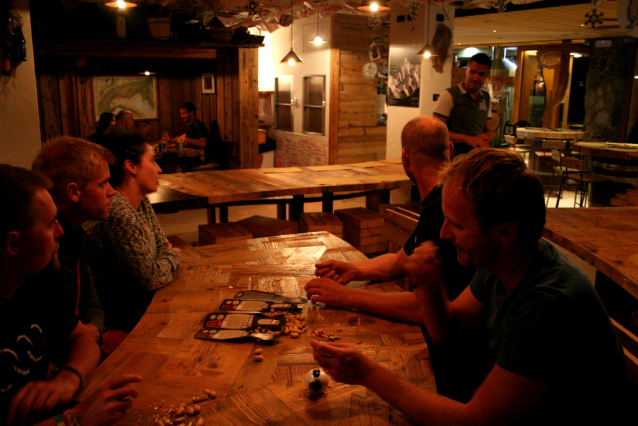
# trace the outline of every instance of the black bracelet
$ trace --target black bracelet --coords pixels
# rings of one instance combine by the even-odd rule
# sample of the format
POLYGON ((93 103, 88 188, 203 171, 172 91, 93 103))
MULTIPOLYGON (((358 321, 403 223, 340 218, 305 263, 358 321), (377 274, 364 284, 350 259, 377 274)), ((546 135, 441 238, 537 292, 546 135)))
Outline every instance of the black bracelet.
POLYGON ((79 395, 82 391, 84 388, 84 380, 82 375, 76 368, 66 365, 59 367, 59 370, 66 370, 71 372, 77 375, 80 381, 80 385, 78 390, 77 391, 74 395, 75 396, 79 395))

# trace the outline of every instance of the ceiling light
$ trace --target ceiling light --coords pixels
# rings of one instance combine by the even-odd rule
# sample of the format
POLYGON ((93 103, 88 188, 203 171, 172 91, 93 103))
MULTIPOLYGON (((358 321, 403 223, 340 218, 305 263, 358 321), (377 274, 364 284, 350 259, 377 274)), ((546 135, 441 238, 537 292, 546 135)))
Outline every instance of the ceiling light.
POLYGON ((136 5, 138 4, 128 1, 118 0, 116 1, 106 2, 105 5, 109 7, 112 7, 122 9, 134 7, 138 6, 136 5))
POLYGON ((428 2, 427 25, 426 41, 426 45, 416 54, 420 55, 427 59, 431 57, 438 56, 438 55, 434 50, 429 44, 429 35, 430 13, 430 3, 428 2))
POLYGON ((319 17, 319 13, 317 10, 317 34, 309 41, 312 43, 316 45, 320 45, 326 43, 328 42, 320 35, 320 24, 319 20, 320 16, 319 17))
POLYGON ((357 7, 358 10, 375 12, 380 11, 385 11, 390 10, 390 7, 386 4, 384 0, 365 0, 361 5, 357 7))
POLYGON ((303 63, 302 59, 293 51, 293 0, 291 0, 291 9, 290 14, 291 18, 290 31, 290 46, 291 48, 289 53, 282 59, 280 63, 288 63, 288 65, 292 66, 296 63, 303 63))
POLYGON ((157 73, 147 70, 145 71, 143 71, 138 74, 142 75, 146 75, 147 76, 154 75, 157 73))

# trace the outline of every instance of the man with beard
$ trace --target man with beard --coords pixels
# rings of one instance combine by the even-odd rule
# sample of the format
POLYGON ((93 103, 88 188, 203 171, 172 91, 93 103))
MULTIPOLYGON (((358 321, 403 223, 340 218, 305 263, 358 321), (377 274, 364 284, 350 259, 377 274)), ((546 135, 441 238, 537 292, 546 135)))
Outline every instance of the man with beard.
POLYGON ((59 256, 61 267, 60 278, 67 288, 74 305, 75 315, 93 331, 97 342, 100 338, 104 325, 104 312, 97 295, 88 259, 89 247, 88 238, 81 225, 88 221, 99 221, 108 219, 112 198, 116 193, 109 183, 110 176, 108 164, 113 162, 113 156, 109 150, 99 145, 76 138, 61 136, 45 144, 33 163, 32 170, 42 173, 53 182, 51 194, 58 210, 58 221, 65 233, 59 240, 60 247, 59 256))
POLYGON ((60 267, 57 260, 58 242, 63 232, 57 220, 57 209, 48 191, 52 184, 47 178, 37 173, 7 165, 0 165, 0 198, 3 202, 0 210, 0 424, 23 425, 39 422, 56 414, 55 423, 62 423, 75 417, 83 426, 102 424, 110 425, 124 417, 137 393, 130 383, 141 381, 138 375, 122 375, 97 390, 84 401, 72 409, 63 410, 83 388, 99 361, 99 349, 90 329, 77 319, 62 288, 52 273, 60 267), (56 355, 55 359, 63 359, 54 373, 49 375, 49 362, 52 358, 51 349, 61 347, 61 342, 67 343, 65 356, 56 355))

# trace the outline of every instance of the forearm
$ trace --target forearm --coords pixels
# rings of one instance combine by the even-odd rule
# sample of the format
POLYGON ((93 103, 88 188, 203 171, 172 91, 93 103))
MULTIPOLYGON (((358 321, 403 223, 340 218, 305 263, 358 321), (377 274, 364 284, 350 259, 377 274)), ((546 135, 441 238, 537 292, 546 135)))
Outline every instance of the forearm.
POLYGON ((472 424, 466 420, 467 412, 465 405, 414 385, 405 381, 377 364, 372 365, 362 384, 379 395, 383 399, 394 407, 415 423, 421 425, 461 425, 472 424))
POLYGON ((446 290, 441 279, 440 282, 424 284, 420 285, 415 288, 414 292, 420 311, 422 322, 427 329, 435 344, 443 344, 455 340, 458 335, 458 328, 457 323, 451 303, 448 299, 446 290))
POLYGON ((418 324, 422 324, 423 320, 419 304, 415 294, 411 292, 382 294, 380 293, 373 293, 363 290, 352 290, 351 302, 349 307, 384 317, 406 322, 418 324))
POLYGON ((454 144, 468 144, 466 145, 474 146, 469 136, 464 134, 452 132, 449 132, 449 140, 454 144))
MULTIPOLYGON (((69 348, 67 356, 65 360, 65 365, 76 369, 82 376, 85 387, 88 383, 93 373, 99 362, 100 356, 100 350, 93 336, 89 333, 82 333, 72 339, 69 343, 69 348)), ((65 378, 77 381, 79 387, 79 379, 72 371, 64 370, 60 370, 59 376, 63 379, 65 378)))
POLYGON ((185 137, 184 140, 187 143, 201 148, 205 148, 207 143, 205 138, 193 139, 194 138, 185 137))
POLYGON ((397 254, 390 253, 369 260, 350 263, 356 270, 352 272, 352 274, 355 280, 369 280, 388 281, 402 276, 404 272, 399 261, 399 255, 397 254))

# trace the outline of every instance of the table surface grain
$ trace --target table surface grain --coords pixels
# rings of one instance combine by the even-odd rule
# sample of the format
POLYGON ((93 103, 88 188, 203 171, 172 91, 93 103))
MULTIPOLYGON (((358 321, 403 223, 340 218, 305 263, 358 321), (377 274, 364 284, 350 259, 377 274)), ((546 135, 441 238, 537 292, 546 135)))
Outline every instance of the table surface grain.
MULTIPOLYGON (((202 326, 205 314, 219 307, 221 301, 244 289, 271 291, 291 296, 304 295, 303 287, 313 276, 316 262, 328 259, 355 261, 367 258, 348 244, 329 233, 319 232, 255 239, 240 243, 215 245, 182 250, 183 262, 173 283, 157 291, 151 304, 141 321, 118 349, 99 366, 82 397, 86 396, 98 386, 119 373, 135 373, 143 376, 143 382, 138 385, 139 394, 122 425, 146 425, 170 407, 189 402, 205 388, 216 391, 217 399, 199 402, 206 425, 251 425, 410 424, 402 415, 366 388, 331 381, 328 391, 320 397, 310 397, 303 382, 306 373, 317 366, 312 356, 311 340, 313 330, 320 329, 341 335, 340 342, 353 344, 365 354, 410 382, 434 391, 435 385, 426 344, 418 327, 350 310, 303 305, 308 330, 297 339, 282 335, 272 344, 245 342, 218 342, 198 340, 193 337, 202 326), (254 349, 263 348, 264 362, 254 362, 254 349)), ((391 292, 401 290, 391 283, 368 285, 365 291, 391 292)))
POLYGON ((544 231, 544 237, 575 254, 590 264, 615 282, 638 299, 638 207, 603 207, 601 208, 560 208, 547 210, 547 220, 544 231))
POLYGON ((209 204, 214 204, 282 196, 290 196, 334 192, 363 191, 385 189, 393 189, 410 182, 401 163, 385 160, 378 162, 382 165, 375 167, 361 167, 356 164, 346 165, 348 169, 336 170, 312 170, 306 167, 298 167, 302 171, 287 173, 267 173, 259 169, 213 170, 160 175, 160 187, 199 197, 206 197, 209 204))

